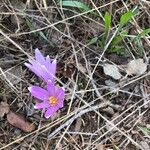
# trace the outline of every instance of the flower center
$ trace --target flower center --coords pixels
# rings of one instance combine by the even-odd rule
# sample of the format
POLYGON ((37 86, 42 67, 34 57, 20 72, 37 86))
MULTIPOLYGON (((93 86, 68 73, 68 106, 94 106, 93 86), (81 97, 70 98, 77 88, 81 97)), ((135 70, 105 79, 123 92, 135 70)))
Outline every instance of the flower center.
POLYGON ((57 105, 58 101, 58 99, 56 97, 52 96, 50 96, 48 100, 49 100, 49 103, 53 106, 57 105))

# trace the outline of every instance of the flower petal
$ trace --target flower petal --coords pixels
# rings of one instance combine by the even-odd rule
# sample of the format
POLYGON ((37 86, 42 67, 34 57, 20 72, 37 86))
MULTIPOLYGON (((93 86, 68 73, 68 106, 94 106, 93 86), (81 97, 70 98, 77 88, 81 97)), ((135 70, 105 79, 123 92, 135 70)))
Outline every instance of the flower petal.
POLYGON ((37 60, 40 64, 45 65, 45 59, 41 52, 40 52, 38 48, 36 48, 35 51, 35 56, 36 62, 37 60))
POLYGON ((45 113, 45 118, 48 118, 52 116, 53 114, 54 116, 54 113, 59 109, 56 105, 55 107, 49 107, 45 113))
POLYGON ((38 62, 34 60, 29 59, 31 60, 28 61, 32 64, 25 63, 26 67, 27 67, 39 77, 42 78, 45 82, 49 82, 47 81, 52 78, 47 71, 47 70, 44 65, 42 65, 38 62))
POLYGON ((45 101, 41 103, 35 103, 37 104, 33 107, 36 109, 39 109, 44 108, 42 109, 47 108, 50 106, 48 102, 49 101, 45 101))
POLYGON ((50 79, 47 84, 47 89, 49 93, 49 96, 55 96, 55 85, 54 84, 50 79))
POLYGON ((41 100, 45 100, 48 99, 48 95, 50 95, 47 93, 49 92, 44 89, 37 86, 32 86, 27 89, 31 92, 31 95, 41 100))
POLYGON ((35 67, 34 69, 32 65, 28 63, 24 63, 26 67, 30 69, 31 71, 35 73, 35 67))
POLYGON ((65 92, 64 88, 58 88, 57 91, 57 95, 56 95, 58 99, 58 105, 61 109, 63 106, 63 104, 65 96, 65 92))
POLYGON ((41 71, 41 75, 45 81, 46 82, 50 81, 48 80, 53 80, 53 78, 50 73, 51 72, 48 72, 47 68, 43 65, 42 64, 40 69, 43 71, 41 71))
POLYGON ((39 67, 36 67, 30 64, 26 63, 25 64, 26 68, 27 67, 34 73, 39 77, 41 78, 42 77, 41 74, 39 67))
POLYGON ((56 67, 57 63, 56 59, 54 59, 50 67, 50 71, 52 75, 53 73, 54 77, 56 73, 56 67))
POLYGON ((50 61, 52 60, 48 57, 50 56, 48 56, 45 58, 39 50, 40 49, 35 49, 35 59, 31 58, 30 60, 29 58, 29 63, 25 63, 26 66, 39 77, 43 79, 46 82, 48 82, 48 80, 54 81, 56 72, 56 60, 50 61))
POLYGON ((51 61, 49 55, 47 55, 45 65, 48 70, 49 70, 51 65, 51 61))

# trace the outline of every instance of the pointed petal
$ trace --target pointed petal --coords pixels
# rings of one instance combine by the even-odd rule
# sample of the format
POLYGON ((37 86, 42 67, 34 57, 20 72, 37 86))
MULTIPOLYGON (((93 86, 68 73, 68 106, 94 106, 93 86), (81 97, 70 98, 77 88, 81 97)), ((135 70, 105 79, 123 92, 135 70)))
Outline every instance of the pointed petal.
POLYGON ((55 60, 54 58, 52 64, 56 64, 57 62, 56 58, 55 60))
POLYGON ((65 96, 65 92, 64 88, 58 88, 57 91, 58 105, 61 109, 63 106, 65 96))
POLYGON ((25 66, 31 70, 29 71, 31 71, 36 75, 41 78, 44 76, 43 73, 43 72, 40 68, 39 66, 35 66, 27 63, 25 63, 25 66))
POLYGON ((37 86, 32 86, 27 89, 31 92, 31 95, 41 100, 45 100, 48 99, 49 94, 47 93, 49 92, 44 89, 37 86))
POLYGON ((49 80, 53 80, 53 76, 52 78, 50 71, 49 73, 47 69, 44 65, 41 66, 42 72, 41 71, 42 75, 43 79, 44 77, 45 82, 48 82, 49 80))
POLYGON ((37 104, 33 107, 36 109, 41 109, 44 108, 42 109, 47 108, 50 106, 48 102, 49 101, 45 101, 41 103, 35 103, 37 104))
POLYGON ((49 55, 47 55, 45 65, 48 70, 49 70, 51 65, 51 61, 49 55))
POLYGON ((36 48, 35 51, 35 56, 36 62, 37 60, 40 64, 45 65, 45 59, 41 52, 40 52, 38 48, 36 48))
POLYGON ((45 113, 45 118, 48 118, 55 114, 55 113, 59 108, 55 106, 56 107, 49 107, 45 113))
POLYGON ((33 68, 31 64, 27 63, 24 63, 24 65, 32 71, 33 68))
POLYGON ((49 93, 49 96, 55 96, 55 85, 54 84, 50 79, 47 84, 47 89, 49 93))
POLYGON ((46 57, 46 59, 38 49, 35 49, 35 56, 36 60, 31 58, 30 60, 29 58, 29 63, 25 63, 26 66, 39 77, 43 79, 46 82, 48 82, 48 80, 54 81, 55 77, 56 69, 56 60, 54 60, 51 64, 51 58, 50 60, 49 56, 46 57))
POLYGON ((53 63, 51 63, 49 57, 47 56, 47 59, 48 61, 46 62, 46 65, 45 65, 45 70, 48 74, 49 75, 49 78, 51 81, 54 81, 55 78, 55 74, 56 74, 56 61, 53 61, 53 63), (49 60, 48 59, 49 59, 49 60))
POLYGON ((57 64, 56 59, 54 59, 50 67, 50 71, 55 77, 56 71, 56 66, 57 64))
POLYGON ((39 77, 41 78, 46 82, 50 79, 52 78, 47 71, 44 65, 42 65, 38 62, 34 60, 32 60, 28 61, 32 64, 27 64, 26 62, 26 66, 39 77))
POLYGON ((36 61, 35 59, 29 59, 29 61, 28 59, 29 63, 33 65, 36 61))
POLYGON ((31 70, 29 71, 31 71, 37 75, 37 76, 41 77, 41 73, 39 72, 39 68, 38 70, 36 66, 36 68, 30 64, 26 63, 25 62, 25 66, 31 70))

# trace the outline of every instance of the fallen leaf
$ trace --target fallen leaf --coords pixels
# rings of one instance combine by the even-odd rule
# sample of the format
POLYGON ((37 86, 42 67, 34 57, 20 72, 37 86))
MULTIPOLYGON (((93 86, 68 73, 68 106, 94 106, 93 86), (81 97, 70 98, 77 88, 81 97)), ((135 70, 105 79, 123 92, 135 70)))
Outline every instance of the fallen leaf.
POLYGON ((143 59, 136 59, 131 61, 127 64, 126 69, 126 73, 129 75, 140 75, 144 73, 147 69, 147 64, 143 62, 143 59))
POLYGON ((140 145, 142 146, 144 150, 150 150, 150 147, 147 142, 143 141, 140 141, 140 145))
POLYGON ((120 79, 122 75, 120 73, 118 68, 114 65, 108 64, 104 64, 103 68, 104 72, 106 75, 110 76, 115 79, 118 80, 120 79))
POLYGON ((98 145, 97 143, 96 150, 105 150, 105 145, 104 145, 100 143, 98 145))
POLYGON ((7 121, 12 125, 24 131, 25 132, 33 132, 31 131, 35 130, 35 125, 32 123, 25 120, 25 118, 24 118, 18 114, 11 111, 7 114, 7 121))
POLYGON ((84 74, 87 72, 85 67, 80 63, 78 63, 78 69, 84 74))
POLYGON ((109 107, 105 108, 102 110, 107 114, 113 116, 115 112, 114 112, 113 108, 109 107))
POLYGON ((8 113, 10 109, 9 105, 5 102, 1 102, 0 105, 0 116, 1 118, 6 114, 8 113))
POLYGON ((118 84, 117 83, 112 81, 113 80, 108 79, 110 80, 105 80, 105 84, 111 88, 114 88, 118 86, 118 84))
POLYGON ((81 131, 82 121, 81 117, 80 119, 79 117, 76 122, 74 131, 77 132, 81 131))
POLYGON ((7 78, 7 80, 8 78, 10 82, 14 85, 18 84, 21 80, 21 79, 23 76, 23 74, 22 67, 17 66, 17 67, 11 69, 7 72, 5 74, 7 78))

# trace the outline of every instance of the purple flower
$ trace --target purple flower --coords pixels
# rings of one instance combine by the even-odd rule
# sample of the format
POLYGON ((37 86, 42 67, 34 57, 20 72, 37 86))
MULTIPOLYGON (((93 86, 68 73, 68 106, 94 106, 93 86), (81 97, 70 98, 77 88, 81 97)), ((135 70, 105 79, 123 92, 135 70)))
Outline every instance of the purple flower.
POLYGON ((56 60, 54 60, 52 61, 49 57, 48 55, 46 58, 45 58, 38 49, 35 49, 35 59, 29 59, 29 63, 25 63, 26 67, 27 67, 39 77, 43 79, 46 82, 50 81, 48 80, 54 81, 56 70, 56 60))
POLYGON ((47 84, 47 90, 44 89, 40 87, 36 86, 32 86, 28 88, 31 93, 32 96, 36 97, 36 98, 41 100, 41 103, 36 103, 35 108, 38 109, 46 109, 45 116, 47 118, 51 117, 56 111, 63 107, 64 97, 65 99, 65 93, 64 88, 60 87, 56 87, 53 82, 49 81, 47 84))

